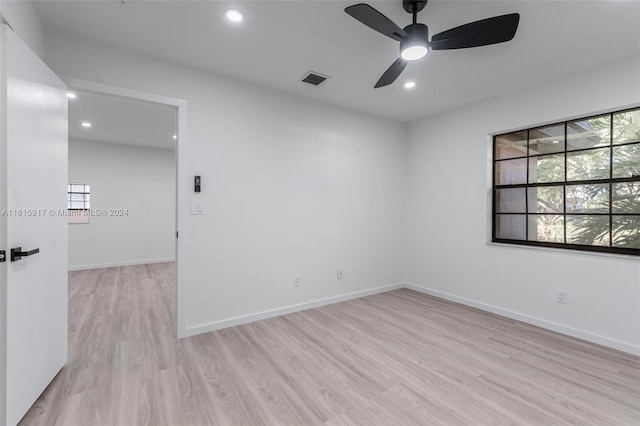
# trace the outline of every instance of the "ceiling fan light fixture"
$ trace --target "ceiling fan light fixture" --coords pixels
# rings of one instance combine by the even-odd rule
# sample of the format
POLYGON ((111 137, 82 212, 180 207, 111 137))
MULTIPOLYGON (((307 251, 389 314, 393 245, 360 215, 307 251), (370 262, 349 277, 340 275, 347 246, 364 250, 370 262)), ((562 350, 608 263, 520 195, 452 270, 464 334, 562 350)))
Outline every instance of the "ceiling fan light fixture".
POLYGON ((427 45, 419 44, 416 44, 404 47, 401 51, 401 55, 402 59, 409 61, 413 61, 421 59, 427 55, 428 51, 427 45))
POLYGON ((421 59, 427 55, 428 51, 428 28, 425 24, 412 24, 404 28, 404 31, 408 34, 408 38, 400 42, 400 54, 401 58, 407 61, 413 61, 421 59))

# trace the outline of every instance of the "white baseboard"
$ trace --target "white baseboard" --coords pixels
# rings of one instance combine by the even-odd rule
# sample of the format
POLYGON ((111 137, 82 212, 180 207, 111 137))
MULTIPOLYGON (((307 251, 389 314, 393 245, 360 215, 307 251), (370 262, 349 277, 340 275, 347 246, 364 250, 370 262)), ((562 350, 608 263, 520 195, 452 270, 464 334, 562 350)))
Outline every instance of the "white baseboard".
POLYGON ((375 288, 336 296, 284 307, 248 315, 196 326, 192 327, 188 327, 180 337, 188 337, 203 333, 222 329, 288 314, 305 310, 372 295, 402 288, 404 287, 404 283, 396 283, 375 288))
POLYGON ((83 265, 77 265, 69 266, 68 269, 70 271, 74 271, 105 268, 112 267, 128 266, 137 265, 150 264, 170 262, 174 262, 176 258, 163 258, 159 259, 144 259, 132 261, 116 262, 111 262, 95 264, 83 265))
POLYGON ((550 321, 480 302, 437 290, 409 283, 405 283, 403 287, 419 292, 476 308, 543 328, 615 349, 635 355, 640 356, 640 346, 635 345, 585 331, 550 321))

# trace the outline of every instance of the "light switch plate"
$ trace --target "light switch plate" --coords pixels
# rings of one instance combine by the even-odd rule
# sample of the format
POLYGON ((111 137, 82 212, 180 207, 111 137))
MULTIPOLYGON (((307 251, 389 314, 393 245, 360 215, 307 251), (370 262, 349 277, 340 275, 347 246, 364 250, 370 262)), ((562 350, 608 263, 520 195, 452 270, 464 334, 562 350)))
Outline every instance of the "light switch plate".
POLYGON ((204 215, 204 203, 201 201, 192 201, 190 204, 190 214, 193 215, 204 215))

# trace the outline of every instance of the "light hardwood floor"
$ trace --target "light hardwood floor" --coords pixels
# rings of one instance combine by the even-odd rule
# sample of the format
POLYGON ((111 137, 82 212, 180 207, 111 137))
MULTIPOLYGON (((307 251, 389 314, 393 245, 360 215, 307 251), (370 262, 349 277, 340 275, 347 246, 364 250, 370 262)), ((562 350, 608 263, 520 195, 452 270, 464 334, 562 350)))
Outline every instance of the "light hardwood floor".
POLYGON ((320 425, 430 425, 491 425, 495 424, 548 425, 640 425, 640 358, 408 290, 398 290, 179 340, 173 337, 174 269, 173 263, 70 272, 70 353, 69 362, 24 418, 20 425, 320 425))

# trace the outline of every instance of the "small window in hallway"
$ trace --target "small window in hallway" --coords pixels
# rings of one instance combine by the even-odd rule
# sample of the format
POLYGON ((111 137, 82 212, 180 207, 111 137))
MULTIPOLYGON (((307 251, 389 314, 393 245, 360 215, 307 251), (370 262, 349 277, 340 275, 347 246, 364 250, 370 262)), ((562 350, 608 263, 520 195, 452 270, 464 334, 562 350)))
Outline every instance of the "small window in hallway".
POLYGON ((90 185, 82 183, 70 183, 68 186, 68 209, 69 223, 77 224, 78 223, 89 223, 90 211, 90 185))

